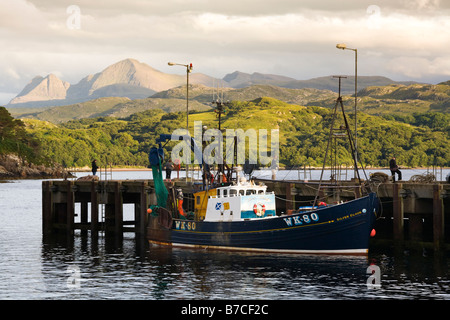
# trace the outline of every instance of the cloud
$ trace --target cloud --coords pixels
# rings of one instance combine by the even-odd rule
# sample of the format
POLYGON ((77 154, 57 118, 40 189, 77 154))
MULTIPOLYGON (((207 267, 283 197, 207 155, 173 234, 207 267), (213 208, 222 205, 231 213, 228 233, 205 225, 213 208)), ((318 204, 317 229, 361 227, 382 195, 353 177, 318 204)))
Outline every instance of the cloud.
POLYGON ((437 75, 445 75, 450 77, 450 58, 446 57, 440 57, 432 59, 429 59, 421 57, 413 57, 403 56, 391 59, 387 64, 387 69, 391 71, 391 72, 403 74, 410 78, 415 79, 428 78, 437 75))
POLYGON ((378 74, 400 79, 424 75, 439 80, 448 76, 443 67, 447 66, 445 57, 450 55, 450 2, 436 0, 392 1, 384 0, 338 1, 258 0, 238 1, 176 0, 154 1, 130 0, 126 1, 86 0, 69 1, 35 0, 0 0, 0 67, 1 73, 0 92, 18 92, 36 75, 46 76, 50 72, 58 72, 64 80, 75 83, 85 76, 99 71, 111 64, 125 58, 135 58, 165 72, 179 72, 166 66, 169 60, 195 63, 196 71, 219 77, 233 71, 278 73, 300 79, 339 73, 348 74, 353 71, 353 61, 349 52, 343 53, 335 48, 336 43, 345 42, 348 46, 358 48, 359 68, 361 74, 378 74), (69 29, 67 20, 73 18, 66 8, 75 4, 80 8, 79 28, 69 29))
POLYGON ((35 5, 29 2, 20 0, 1 0, 0 5, 0 29, 8 28, 9 30, 14 32, 29 31, 33 30, 33 27, 40 27, 45 23, 45 19, 42 14, 35 6, 35 5))

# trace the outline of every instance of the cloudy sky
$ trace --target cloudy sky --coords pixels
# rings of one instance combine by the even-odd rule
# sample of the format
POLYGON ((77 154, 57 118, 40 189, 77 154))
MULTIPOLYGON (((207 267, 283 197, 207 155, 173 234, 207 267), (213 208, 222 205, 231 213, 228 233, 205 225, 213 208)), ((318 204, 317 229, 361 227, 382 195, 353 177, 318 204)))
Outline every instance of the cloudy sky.
POLYGON ((348 47, 358 48, 358 75, 385 75, 395 80, 410 80, 436 83, 450 79, 450 0, 223 0, 128 0, 124 1, 114 0, 0 0, 0 104, 5 104, 13 97, 35 76, 52 73, 74 85, 86 75, 97 73, 109 65, 126 58, 134 58, 164 72, 184 74, 185 69, 167 66, 167 62, 193 63, 195 71, 220 78, 233 71, 271 73, 301 79, 340 74, 354 74, 354 51, 336 49, 336 43, 346 43, 348 47))

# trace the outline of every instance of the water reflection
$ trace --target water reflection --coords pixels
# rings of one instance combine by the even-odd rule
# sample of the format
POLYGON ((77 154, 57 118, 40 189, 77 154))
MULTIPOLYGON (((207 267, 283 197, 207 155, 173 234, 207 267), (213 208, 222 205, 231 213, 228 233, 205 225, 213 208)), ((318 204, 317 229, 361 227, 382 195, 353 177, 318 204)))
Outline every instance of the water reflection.
POLYGON ((144 242, 133 239, 125 239, 119 244, 118 239, 97 237, 62 237, 45 238, 42 253, 43 274, 48 290, 55 295, 49 297, 61 297, 66 293, 70 299, 77 293, 66 288, 67 268, 76 265, 80 270, 81 279, 79 292, 80 298, 155 299, 279 299, 320 298, 320 292, 324 286, 345 286, 355 282, 358 286, 365 283, 366 258, 321 257, 288 255, 271 255, 176 249, 148 245, 144 242), (124 294, 124 292, 133 292, 133 294, 124 294))
POLYGON ((113 238, 75 236, 46 239, 42 248, 42 272, 46 288, 45 298, 54 299, 236 299, 244 300, 251 299, 299 300, 312 299, 444 299, 449 298, 449 276, 447 256, 415 255, 405 252, 398 253, 381 250, 373 252, 367 257, 323 256, 265 254, 258 254, 182 249, 154 246, 149 246, 145 240, 130 238, 117 239, 113 238), (381 289, 368 289, 367 280, 369 276, 366 272, 370 263, 374 263, 381 268, 381 289), (80 269, 80 285, 78 289, 72 289, 67 285, 68 269, 74 266, 80 269))

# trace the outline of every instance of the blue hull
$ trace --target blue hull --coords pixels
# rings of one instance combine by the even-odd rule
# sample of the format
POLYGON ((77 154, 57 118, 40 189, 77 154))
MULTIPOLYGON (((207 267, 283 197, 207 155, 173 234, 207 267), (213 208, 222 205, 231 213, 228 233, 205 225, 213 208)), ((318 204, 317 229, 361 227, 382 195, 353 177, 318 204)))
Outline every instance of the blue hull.
POLYGON ((374 224, 379 206, 379 201, 375 194, 371 193, 367 196, 338 205, 319 208, 313 211, 262 219, 255 219, 246 221, 222 222, 212 222, 171 219, 166 217, 163 224, 160 217, 150 217, 147 235, 150 242, 175 246, 232 250, 290 253, 355 254, 367 254, 370 234, 374 224))

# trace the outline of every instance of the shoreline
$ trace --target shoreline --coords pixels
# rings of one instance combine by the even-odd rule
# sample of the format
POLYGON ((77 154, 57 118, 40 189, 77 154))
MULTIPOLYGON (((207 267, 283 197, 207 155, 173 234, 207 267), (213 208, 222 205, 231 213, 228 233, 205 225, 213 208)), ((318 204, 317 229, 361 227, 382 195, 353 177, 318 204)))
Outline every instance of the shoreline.
MULTIPOLYGON (((151 171, 151 168, 138 167, 132 168, 128 167, 124 168, 120 167, 113 167, 106 170, 107 171, 111 171, 115 172, 124 171, 151 171)), ((401 170, 449 170, 450 167, 400 167, 401 170)), ((65 170, 68 172, 92 172, 91 168, 81 167, 83 168, 66 168, 65 170)), ((390 170, 390 167, 367 167, 363 170, 390 170)), ((293 168, 285 167, 281 167, 277 170, 282 170, 286 171, 293 170, 305 170, 303 167, 298 167, 293 168)), ((322 167, 312 167, 310 168, 306 168, 306 170, 318 170, 322 170, 322 167)), ((264 167, 254 170, 272 170, 268 167, 264 167)), ((99 168, 98 172, 105 172, 105 168, 99 168)), ((341 168, 341 170, 353 170, 353 168, 341 168)), ((330 170, 330 167, 325 167, 325 170, 330 170)), ((183 172, 186 170, 183 168, 179 170, 183 172)), ((200 170, 197 166, 194 170, 200 170)), ((176 170, 172 170, 172 172, 176 172, 176 170)), ((364 168, 358 168, 361 170, 364 168)))
MULTIPOLYGON (((100 168, 96 171, 99 172, 112 171, 116 172, 121 171, 149 171, 153 170, 150 168, 146 168, 140 167, 132 168, 126 167, 128 168, 114 167, 113 168, 109 168, 105 170, 104 168, 100 168)), ((65 170, 68 172, 92 172, 91 168, 81 167, 83 168, 66 168, 65 170)), ((185 170, 181 170, 179 171, 183 171, 185 170)))

